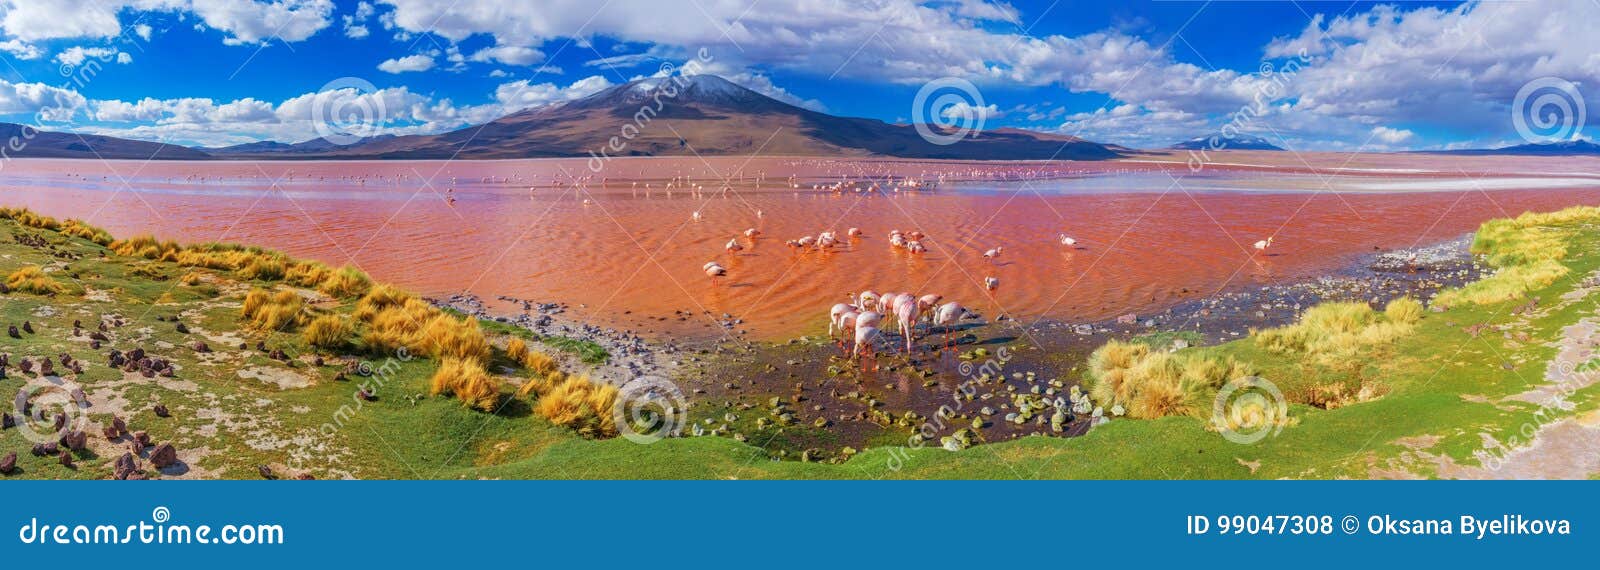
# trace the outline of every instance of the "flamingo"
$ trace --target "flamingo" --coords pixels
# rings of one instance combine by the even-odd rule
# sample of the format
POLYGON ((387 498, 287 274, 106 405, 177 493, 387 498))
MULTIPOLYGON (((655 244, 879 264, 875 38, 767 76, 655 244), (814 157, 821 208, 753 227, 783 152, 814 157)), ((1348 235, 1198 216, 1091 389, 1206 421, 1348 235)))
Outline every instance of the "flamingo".
POLYGON ((870 327, 876 329, 883 320, 883 314, 875 311, 867 310, 857 314, 855 318, 855 325, 857 329, 864 327, 870 327))
POLYGON ((1074 238, 1070 237, 1063 233, 1059 235, 1059 240, 1062 245, 1069 246, 1075 246, 1078 242, 1074 238))
POLYGON ((913 349, 913 343, 916 323, 919 316, 918 301, 909 295, 900 297, 898 305, 895 310, 899 328, 905 340, 906 351, 909 355, 913 349))
POLYGON ((1254 243, 1254 249, 1259 252, 1263 252, 1272 245, 1274 238, 1269 236, 1267 239, 1258 241, 1254 243))
POLYGON ((919 254, 926 253, 927 249, 920 241, 910 241, 905 244, 905 248, 908 253, 919 254))
POLYGON ((858 322, 855 332, 855 340, 851 355, 870 355, 877 339, 881 333, 877 328, 860 324, 858 316, 858 322))
POLYGON ((727 270, 715 261, 707 262, 703 267, 703 270, 711 279, 714 285, 717 277, 724 276, 727 274, 727 270))
POLYGON ((896 233, 890 235, 889 242, 892 247, 897 247, 895 248, 905 247, 908 242, 902 234, 896 233))
POLYGON ((926 312, 934 309, 942 299, 942 295, 936 294, 928 294, 917 298, 917 304, 920 311, 926 312))
POLYGON ((992 291, 996 290, 1000 283, 998 277, 988 276, 985 279, 985 286, 987 290, 992 291))
POLYGON ((871 290, 863 291, 857 296, 857 303, 862 307, 870 310, 878 307, 879 295, 871 290))
POLYGON ((858 238, 862 236, 862 231, 858 228, 852 227, 848 228, 846 233, 848 237, 853 238, 858 238))
POLYGON ((725 245, 725 250, 731 253, 741 251, 745 247, 738 243, 736 238, 729 240, 725 245))
POLYGON ((744 231, 744 235, 748 238, 754 238, 762 234, 758 229, 754 228, 750 228, 744 231))
POLYGON ((834 337, 835 329, 839 327, 842 315, 853 311, 857 308, 847 303, 839 303, 834 305, 830 309, 830 318, 829 334, 830 338, 834 337))
POLYGON ((958 303, 953 301, 940 306, 934 311, 933 318, 933 325, 941 328, 945 335, 947 341, 947 345, 951 345, 950 338, 953 333, 953 327, 961 319, 965 317, 970 313, 958 303))
POLYGON ((983 257, 987 260, 992 261, 1003 253, 1003 247, 999 246, 984 252, 983 257))

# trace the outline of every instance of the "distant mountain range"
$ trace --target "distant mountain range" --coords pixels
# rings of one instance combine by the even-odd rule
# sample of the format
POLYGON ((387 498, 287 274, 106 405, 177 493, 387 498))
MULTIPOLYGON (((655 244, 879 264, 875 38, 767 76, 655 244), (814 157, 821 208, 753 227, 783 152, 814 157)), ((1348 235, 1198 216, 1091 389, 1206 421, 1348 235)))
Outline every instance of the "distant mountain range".
POLYGON ((0 123, 0 144, 5 147, 4 156, 12 157, 64 158, 166 160, 205 159, 211 157, 206 153, 182 146, 94 135, 41 131, 27 126, 11 123, 0 123))
POLYGON ((1229 137, 1219 133, 1214 133, 1209 135, 1198 137, 1172 145, 1170 149, 1181 150, 1256 150, 1281 151, 1285 149, 1269 143, 1266 139, 1252 135, 1238 134, 1229 137))
POLYGON ((1440 154, 1473 155, 1518 155, 1541 156, 1580 156, 1591 155, 1600 156, 1600 144, 1585 140, 1572 140, 1549 143, 1533 143, 1509 146, 1493 149, 1471 149, 1449 150, 1417 151, 1421 153, 1440 154))
MULTIPOLYGON (((1006 128, 977 132, 949 145, 933 144, 920 135, 914 125, 892 124, 872 119, 839 117, 802 108, 765 96, 711 74, 677 79, 653 78, 630 82, 576 100, 520 111, 481 125, 435 135, 378 136, 340 147, 319 139, 295 144, 267 141, 215 148, 164 147, 157 158, 190 159, 485 159, 564 157, 589 157, 593 151, 611 156, 785 155, 987 160, 1110 159, 1121 155, 1111 147, 1069 136, 1006 128)), ((120 158, 146 159, 155 153, 156 143, 87 136, 89 146, 49 145, 11 156, 89 157, 120 158)), ((77 135, 55 133, 54 137, 77 140, 77 135)))

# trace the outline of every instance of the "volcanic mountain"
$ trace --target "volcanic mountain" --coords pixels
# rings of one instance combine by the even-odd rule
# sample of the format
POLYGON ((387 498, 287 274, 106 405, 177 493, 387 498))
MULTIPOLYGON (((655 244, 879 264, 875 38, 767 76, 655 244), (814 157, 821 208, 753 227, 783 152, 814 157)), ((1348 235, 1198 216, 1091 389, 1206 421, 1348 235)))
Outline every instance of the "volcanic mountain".
POLYGON ((1581 139, 1544 143, 1532 143, 1489 149, 1466 149, 1435 151, 1416 151, 1423 153, 1477 155, 1523 155, 1546 156, 1587 156, 1600 155, 1600 145, 1590 141, 1581 139))
POLYGON ((1265 139, 1257 136, 1238 134, 1229 137, 1219 133, 1195 138, 1175 144, 1168 148, 1179 150, 1257 150, 1280 151, 1285 149, 1272 144, 1265 139))
POLYGON ((182 146, 96 135, 41 131, 31 127, 13 123, 0 123, 0 144, 5 145, 4 154, 5 158, 62 158, 159 160, 200 159, 209 158, 206 153, 182 146))
POLYGON ((1119 155, 1105 146, 1073 137, 1013 129, 980 131, 947 146, 926 141, 912 125, 889 124, 874 119, 837 117, 784 103, 710 74, 690 77, 645 79, 619 85, 580 99, 520 111, 485 124, 436 135, 413 135, 368 140, 341 147, 293 151, 277 146, 210 151, 231 158, 279 158, 476 159, 609 156, 732 155, 883 156, 913 158, 994 160, 1109 159, 1119 155))

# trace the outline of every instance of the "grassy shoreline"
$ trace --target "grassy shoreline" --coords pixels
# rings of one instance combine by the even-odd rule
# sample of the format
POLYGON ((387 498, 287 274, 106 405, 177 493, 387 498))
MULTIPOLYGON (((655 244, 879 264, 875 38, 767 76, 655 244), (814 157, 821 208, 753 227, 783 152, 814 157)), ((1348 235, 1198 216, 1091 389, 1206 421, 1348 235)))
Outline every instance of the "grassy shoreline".
MULTIPOLYGON (((258 249, 216 245, 186 247, 136 239, 120 242, 92 227, 8 209, 0 223, 0 273, 8 278, 0 319, 38 329, 2 349, 14 359, 66 354, 89 365, 73 378, 89 396, 88 422, 100 427, 114 416, 177 448, 182 470, 148 470, 154 476, 255 478, 262 464, 281 477, 454 478, 1287 478, 1474 476, 1490 438, 1511 448, 1525 425, 1543 425, 1595 411, 1600 387, 1586 383, 1566 397, 1573 408, 1554 412, 1517 396, 1547 385, 1546 364, 1556 356, 1563 329, 1600 310, 1588 279, 1600 266, 1600 211, 1590 208, 1491 221, 1479 232, 1472 248, 1498 270, 1495 275, 1437 297, 1432 311, 1406 308, 1391 312, 1349 307, 1293 331, 1265 331, 1221 345, 1183 349, 1174 362, 1125 362, 1160 380, 1137 407, 1139 419, 1116 419, 1077 438, 1029 437, 952 452, 936 448, 872 447, 835 464, 776 461, 764 450, 724 437, 670 438, 646 446, 616 437, 605 413, 615 395, 554 373, 514 334, 447 314, 404 314, 406 293, 379 304, 369 294, 384 287, 346 269, 333 269, 258 249), (1222 374, 1184 374, 1185 366, 1199 362, 1248 363, 1250 371, 1277 384, 1291 401, 1283 431, 1251 446, 1228 442, 1213 429, 1206 413, 1222 374), (111 331, 108 348, 142 347, 174 362, 179 372, 172 377, 138 378, 105 366, 105 355, 71 332, 73 320, 94 323, 107 318, 125 322, 111 331), (425 358, 393 358, 398 346, 416 346, 425 358), (157 417, 154 402, 172 409, 172 418, 157 417), (426 332, 435 320, 451 341, 426 332)), ((18 429, 0 430, 0 454, 17 450, 20 478, 106 478, 125 442, 104 440, 95 429, 72 470, 30 452, 18 429)), ((12 369, 0 389, 19 390, 30 377, 12 369)), ((1089 373, 1074 379, 1089 387, 1102 379, 1089 373)))

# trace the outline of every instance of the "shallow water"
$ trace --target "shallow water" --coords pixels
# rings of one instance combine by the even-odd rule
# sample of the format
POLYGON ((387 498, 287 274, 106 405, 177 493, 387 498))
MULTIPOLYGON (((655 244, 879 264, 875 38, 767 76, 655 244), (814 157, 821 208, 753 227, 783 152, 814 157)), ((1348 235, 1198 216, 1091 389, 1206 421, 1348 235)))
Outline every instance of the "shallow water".
POLYGON ((262 245, 336 264, 350 263, 376 276, 434 296, 463 292, 570 304, 569 317, 656 335, 723 335, 715 317, 732 313, 753 338, 779 339, 822 328, 830 305, 861 289, 942 294, 987 314, 1081 322, 1152 311, 1229 289, 1285 282, 1334 272, 1373 250, 1409 247, 1459 236, 1489 218, 1600 201, 1600 184, 1522 189, 1502 182, 1455 189, 1450 177, 1424 192, 1327 192, 1395 178, 1416 183, 1417 176, 1368 172, 1331 178, 1306 171, 1210 168, 1198 176, 1173 165, 1115 163, 997 164, 771 159, 623 159, 592 176, 583 160, 456 162, 126 162, 15 160, 0 175, 0 202, 57 216, 84 218, 123 237, 146 233, 187 242, 230 241, 262 245), (866 233, 831 252, 795 253, 782 242, 831 229, 841 234, 852 226, 866 233), (811 189, 845 175, 889 180, 881 191, 835 193, 811 189), (924 231, 929 253, 914 256, 888 246, 889 230, 924 231), (753 226, 764 234, 735 255, 723 251, 723 244, 753 226), (907 178, 934 181, 945 178, 936 190, 895 192, 892 181, 907 178), (729 276, 713 284, 700 270, 711 259, 728 267, 729 276), (1256 255, 1250 244, 1276 234, 1268 255, 1256 255), (981 258, 984 249, 1005 247, 993 264, 981 258), (1077 249, 1057 243, 1063 231, 1079 241, 1077 249), (988 275, 1001 279, 997 292, 983 290, 988 275))

